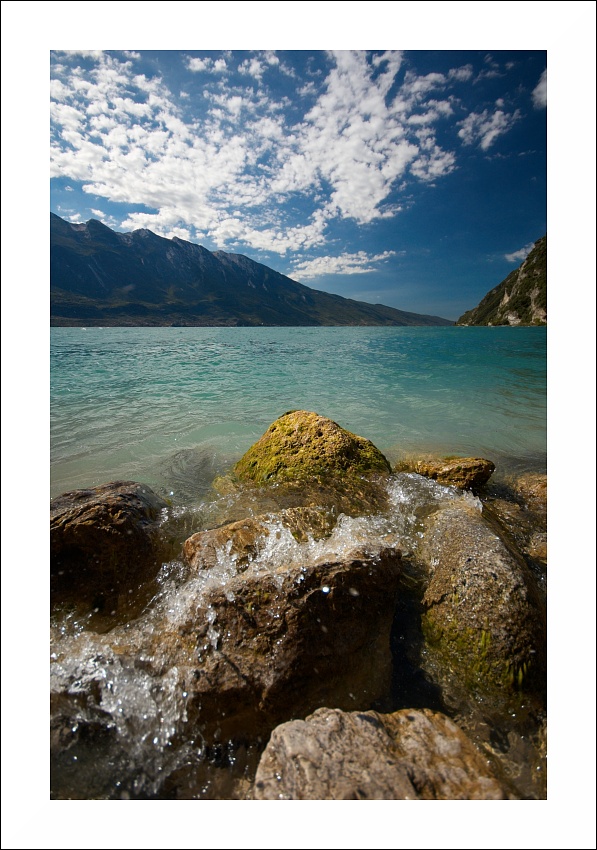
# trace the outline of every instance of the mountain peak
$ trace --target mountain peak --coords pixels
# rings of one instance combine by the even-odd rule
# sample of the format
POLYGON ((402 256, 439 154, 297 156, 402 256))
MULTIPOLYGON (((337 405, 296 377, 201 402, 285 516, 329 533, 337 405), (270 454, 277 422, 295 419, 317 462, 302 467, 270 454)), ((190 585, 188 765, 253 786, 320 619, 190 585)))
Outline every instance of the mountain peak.
POLYGON ((117 233, 94 219, 81 226, 74 226, 51 214, 51 325, 152 326, 235 326, 416 325, 452 325, 448 320, 355 301, 309 288, 244 255, 209 251, 202 246, 179 238, 167 239, 143 228, 129 233, 117 233))

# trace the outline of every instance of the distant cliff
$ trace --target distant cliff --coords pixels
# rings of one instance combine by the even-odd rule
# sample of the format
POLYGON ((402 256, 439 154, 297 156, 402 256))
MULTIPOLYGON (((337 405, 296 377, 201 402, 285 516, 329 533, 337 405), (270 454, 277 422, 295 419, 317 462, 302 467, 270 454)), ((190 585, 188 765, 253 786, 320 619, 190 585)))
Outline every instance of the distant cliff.
POLYGON ((520 266, 484 297, 477 307, 463 314, 455 324, 462 325, 547 325, 547 235, 535 242, 533 249, 520 266))
POLYGON ((50 265, 51 299, 51 326, 292 326, 379 325, 410 326, 415 325, 446 326, 454 323, 443 318, 407 312, 378 304, 374 305, 311 289, 243 255, 209 251, 200 245, 176 238, 166 239, 144 229, 120 234, 93 219, 84 224, 72 224, 51 213, 51 260, 50 265))

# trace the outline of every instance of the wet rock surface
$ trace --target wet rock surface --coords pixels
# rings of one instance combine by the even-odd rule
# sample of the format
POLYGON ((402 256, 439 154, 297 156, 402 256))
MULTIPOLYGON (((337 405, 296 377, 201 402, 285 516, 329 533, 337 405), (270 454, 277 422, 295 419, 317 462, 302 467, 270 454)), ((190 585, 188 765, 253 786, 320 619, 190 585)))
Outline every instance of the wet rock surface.
MULTIPOLYGON (((80 634, 60 643, 62 651, 55 653, 52 693, 54 796, 71 795, 72 755, 80 765, 106 760, 115 764, 129 762, 129 772, 141 758, 146 772, 161 747, 160 771, 170 752, 177 771, 180 766, 174 752, 184 758, 185 739, 198 740, 209 750, 232 739, 249 745, 266 738, 276 725, 325 705, 343 708, 368 708, 388 691, 393 668, 389 639, 400 570, 400 553, 394 550, 382 550, 375 556, 359 554, 337 561, 326 560, 278 572, 253 566, 241 574, 200 588, 189 582, 177 603, 178 609, 157 606, 154 615, 114 629, 107 635, 80 634)), ((109 796, 115 792, 97 779, 107 767, 94 769, 95 795, 109 796)), ((153 775, 140 788, 159 786, 161 777, 153 775)), ((123 783, 128 773, 121 768, 123 783)), ((139 781, 128 775, 128 783, 139 781)))
POLYGON ((384 715, 374 711, 346 712, 322 708, 306 719, 285 723, 275 729, 261 758, 255 779, 254 798, 260 800, 499 800, 512 798, 512 794, 498 781, 482 755, 460 729, 446 715, 428 710, 404 710, 384 715))
POLYGON ((206 608, 199 612, 196 630, 199 663, 190 689, 190 704, 200 704, 199 722, 205 735, 238 735, 241 729, 248 738, 267 733, 284 718, 303 716, 321 704, 344 708, 369 706, 387 692, 391 676, 390 632, 400 572, 400 552, 382 549, 376 557, 358 554, 346 560, 306 564, 288 573, 266 573, 251 569, 226 583, 225 587, 206 592, 206 608))
POLYGON ((545 566, 541 545, 546 529, 545 477, 534 475, 483 487, 481 498, 455 484, 412 472, 393 474, 375 447, 318 415, 299 411, 276 420, 285 427, 267 431, 248 466, 258 473, 242 483, 238 473, 221 480, 198 510, 169 506, 145 486, 127 481, 67 494, 51 503, 52 601, 51 717, 52 798, 60 799, 545 799, 545 598, 537 587, 545 566), (260 755, 271 738, 254 783, 260 755))
POLYGON ((329 511, 307 507, 287 508, 282 511, 248 518, 217 528, 196 533, 186 540, 183 547, 183 558, 193 569, 209 569, 215 567, 222 557, 227 557, 236 565, 238 572, 244 571, 266 546, 270 535, 280 535, 280 525, 289 531, 298 542, 303 542, 310 538, 317 540, 329 536, 336 522, 336 518, 329 511))
POLYGON ((149 598, 151 591, 145 594, 139 592, 143 584, 150 584, 159 568, 164 551, 158 520, 167 504, 147 486, 134 482, 114 482, 98 487, 68 492, 53 500, 50 506, 51 598, 53 606, 71 606, 82 612, 94 610, 100 615, 115 616, 123 612, 130 617, 135 608, 128 596, 149 598))
POLYGON ((450 504, 433 515, 428 522, 421 554, 430 569, 430 580, 424 595, 423 632, 432 651, 442 658, 447 669, 456 670, 475 691, 484 693, 544 688, 546 641, 545 611, 533 578, 522 558, 509 548, 479 512, 464 505, 450 504))
POLYGON ((540 590, 546 595, 547 539, 547 475, 530 473, 507 480, 489 489, 484 501, 484 510, 501 528, 523 556, 537 577, 540 590))
POLYGON ((460 457, 447 457, 443 458, 425 458, 402 461, 396 465, 395 471, 408 472, 414 472, 442 483, 464 489, 477 491, 487 483, 495 470, 495 465, 492 461, 482 458, 460 457))

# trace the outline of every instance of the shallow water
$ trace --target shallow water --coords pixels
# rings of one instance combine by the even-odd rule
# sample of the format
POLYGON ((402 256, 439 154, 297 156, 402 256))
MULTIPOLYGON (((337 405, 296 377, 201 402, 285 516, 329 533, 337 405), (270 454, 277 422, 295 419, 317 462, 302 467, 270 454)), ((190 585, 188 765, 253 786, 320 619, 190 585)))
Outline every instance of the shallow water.
MULTIPOLYGON (((417 451, 482 455, 497 463, 496 476, 545 468, 545 328, 304 328, 166 329, 52 329, 51 407, 52 495, 117 479, 142 480, 170 500, 161 521, 175 541, 172 559, 161 566, 155 596, 138 619, 113 626, 67 611, 53 617, 51 681, 55 701, 53 734, 61 743, 52 768, 53 796, 64 799, 242 799, 247 797, 264 742, 205 742, 196 726, 188 726, 186 685, 197 663, 160 636, 177 633, 193 621, 205 590, 214 583, 224 587, 237 569, 225 546, 213 570, 191 575, 175 549, 195 531, 290 506, 289 497, 274 487, 263 492, 250 488, 223 495, 210 488, 215 476, 225 472, 277 417, 290 409, 311 409, 372 440, 392 462, 417 451)), ((405 581, 392 641, 396 671, 394 685, 380 711, 423 706, 446 711, 491 756, 519 795, 539 799, 545 796, 541 750, 542 712, 536 706, 498 707, 444 702, 428 675, 417 615, 422 580, 414 565, 424 516, 446 501, 463 499, 481 510, 478 498, 418 476, 399 473, 389 477, 385 509, 340 513, 328 539, 299 542, 275 520, 257 550, 252 568, 281 574, 321 557, 342 557, 356 548, 374 553, 382 545, 399 547, 406 561, 405 581)), ((216 649, 222 625, 208 614, 207 643, 216 649)), ((321 491, 321 504, 329 509, 338 493, 321 491)))
POLYGON ((333 419, 344 427, 373 441, 392 462, 409 453, 423 452, 488 456, 501 469, 544 469, 546 448, 546 328, 416 328, 54 328, 51 332, 51 495, 120 479, 141 480, 180 504, 202 500, 213 477, 233 464, 277 417, 291 409, 307 409, 333 419))

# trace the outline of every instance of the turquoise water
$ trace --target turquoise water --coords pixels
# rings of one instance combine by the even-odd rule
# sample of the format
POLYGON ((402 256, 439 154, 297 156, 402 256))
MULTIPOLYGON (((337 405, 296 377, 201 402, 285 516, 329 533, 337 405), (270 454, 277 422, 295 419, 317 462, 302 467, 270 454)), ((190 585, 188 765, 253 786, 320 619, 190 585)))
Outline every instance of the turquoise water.
POLYGON ((118 479, 141 480, 179 504, 200 500, 213 478, 234 463, 277 417, 291 409, 310 409, 373 441, 392 462, 415 452, 479 455, 495 460, 499 471, 546 468, 546 328, 349 328, 54 328, 51 332, 51 495, 118 479))

